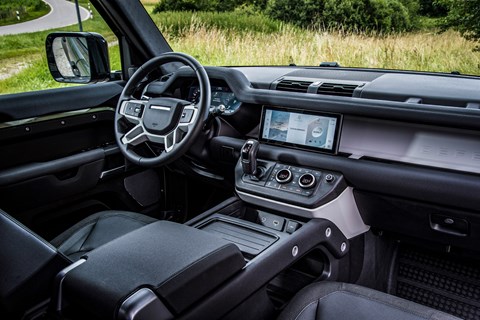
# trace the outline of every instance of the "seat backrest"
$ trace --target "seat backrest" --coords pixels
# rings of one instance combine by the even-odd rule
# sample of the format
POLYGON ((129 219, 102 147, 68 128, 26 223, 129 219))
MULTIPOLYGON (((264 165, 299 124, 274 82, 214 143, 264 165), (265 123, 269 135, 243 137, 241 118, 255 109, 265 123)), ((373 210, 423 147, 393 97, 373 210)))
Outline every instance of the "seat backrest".
POLYGON ((71 263, 69 259, 62 255, 53 246, 2 210, 0 210, 0 314, 5 315, 7 319, 20 318, 27 310, 48 299, 51 295, 53 280, 56 274, 71 263))

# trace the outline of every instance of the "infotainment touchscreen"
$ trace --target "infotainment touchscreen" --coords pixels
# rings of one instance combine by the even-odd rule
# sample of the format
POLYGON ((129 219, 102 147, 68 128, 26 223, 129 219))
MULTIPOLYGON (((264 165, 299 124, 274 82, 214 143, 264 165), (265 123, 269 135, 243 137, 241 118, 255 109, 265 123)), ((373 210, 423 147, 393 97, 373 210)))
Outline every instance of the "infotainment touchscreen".
POLYGON ((312 149, 323 152, 332 153, 336 153, 338 148, 338 143, 342 119, 341 115, 302 110, 297 110, 274 107, 263 107, 262 122, 260 136, 260 140, 268 143, 285 145, 299 148, 312 149))

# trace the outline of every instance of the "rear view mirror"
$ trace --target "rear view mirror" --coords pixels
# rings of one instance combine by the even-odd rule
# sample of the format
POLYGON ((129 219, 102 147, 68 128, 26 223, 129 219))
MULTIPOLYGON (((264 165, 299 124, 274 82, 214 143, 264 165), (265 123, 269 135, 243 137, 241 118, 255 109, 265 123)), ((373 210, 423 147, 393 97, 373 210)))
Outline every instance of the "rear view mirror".
POLYGON ((68 83, 88 83, 105 81, 110 78, 110 71, 107 41, 100 35, 95 33, 79 32, 56 32, 48 35, 46 41, 46 50, 49 69, 54 79, 59 82, 68 83))

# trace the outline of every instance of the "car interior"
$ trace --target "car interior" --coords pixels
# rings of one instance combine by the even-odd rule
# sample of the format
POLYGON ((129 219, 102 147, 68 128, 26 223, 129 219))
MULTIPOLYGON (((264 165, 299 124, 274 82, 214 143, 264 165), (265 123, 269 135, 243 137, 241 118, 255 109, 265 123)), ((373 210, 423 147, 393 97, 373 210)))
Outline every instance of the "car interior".
POLYGON ((93 4, 118 37, 123 68, 120 74, 110 74, 106 41, 95 33, 51 33, 46 40, 47 65, 56 81, 92 84, 0 96, 0 315, 4 319, 480 319, 480 266, 479 262, 480 220, 480 78, 455 74, 339 67, 329 64, 317 67, 287 66, 202 66, 193 56, 173 51, 138 0, 91 0, 93 4), (89 69, 82 67, 65 76, 54 51, 57 42, 71 50, 88 43, 89 69))

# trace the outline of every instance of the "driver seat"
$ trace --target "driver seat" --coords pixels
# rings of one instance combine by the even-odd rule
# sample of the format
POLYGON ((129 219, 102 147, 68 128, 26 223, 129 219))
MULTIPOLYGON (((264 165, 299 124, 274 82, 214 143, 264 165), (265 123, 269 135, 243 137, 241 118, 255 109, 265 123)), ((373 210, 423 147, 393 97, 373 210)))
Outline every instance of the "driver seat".
POLYGON ((157 221, 157 219, 134 212, 110 210, 111 211, 103 211, 92 215, 84 219, 62 233, 51 241, 51 244, 57 248, 61 253, 69 258, 73 261, 77 261, 85 254, 119 237, 144 226, 153 222, 157 221))
POLYGON ((137 213, 124 211, 103 211, 88 217, 73 226, 58 236, 50 243, 43 239, 12 217, 0 209, 0 314, 5 315, 7 319, 14 319, 21 318, 25 311, 48 299, 54 277, 63 269, 79 259, 86 253, 128 233, 158 220, 137 213))

